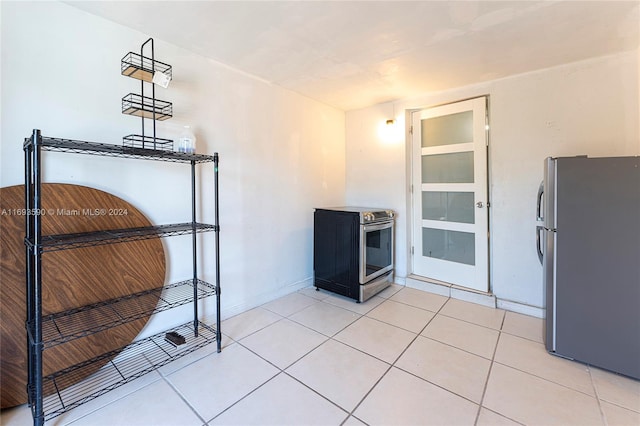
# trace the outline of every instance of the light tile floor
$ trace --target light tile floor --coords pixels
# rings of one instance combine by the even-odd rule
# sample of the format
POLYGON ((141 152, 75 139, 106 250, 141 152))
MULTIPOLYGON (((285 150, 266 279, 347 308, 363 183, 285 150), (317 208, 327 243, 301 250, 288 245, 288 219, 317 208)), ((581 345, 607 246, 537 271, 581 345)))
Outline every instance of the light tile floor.
MULTIPOLYGON (((204 348, 50 421, 47 425, 172 425, 482 425, 640 425, 640 382, 592 367, 548 355, 542 343, 543 321, 534 318, 394 285, 362 305, 323 291, 307 288, 226 320, 223 324, 223 350, 219 355, 213 347, 204 348)), ((24 406, 2 411, 0 423, 7 426, 26 425, 32 423, 28 409, 24 406)))

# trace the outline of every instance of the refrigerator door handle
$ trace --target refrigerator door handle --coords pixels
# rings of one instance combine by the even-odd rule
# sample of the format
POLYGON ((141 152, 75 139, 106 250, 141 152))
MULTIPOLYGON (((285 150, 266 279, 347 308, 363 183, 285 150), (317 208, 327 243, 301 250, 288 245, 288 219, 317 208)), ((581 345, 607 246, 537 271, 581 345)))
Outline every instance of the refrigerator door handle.
POLYGON ((536 229, 536 242, 538 257, 541 264, 543 264, 543 252, 541 246, 541 240, 542 240, 541 236, 541 232, 545 230, 543 226, 537 226, 536 229))
POLYGON ((539 221, 544 221, 544 218, 542 214, 542 205, 544 190, 544 180, 540 185, 538 189, 537 199, 536 220, 539 221))

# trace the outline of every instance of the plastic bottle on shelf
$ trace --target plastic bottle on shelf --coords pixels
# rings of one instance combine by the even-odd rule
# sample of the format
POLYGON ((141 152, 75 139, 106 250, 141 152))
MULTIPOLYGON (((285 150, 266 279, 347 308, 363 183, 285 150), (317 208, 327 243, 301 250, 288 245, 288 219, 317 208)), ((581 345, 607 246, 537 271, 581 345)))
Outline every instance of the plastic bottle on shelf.
POLYGON ((196 140, 195 136, 191 130, 190 126, 185 125, 183 131, 180 136, 178 140, 177 149, 178 152, 188 153, 192 154, 195 153, 196 144, 196 140))

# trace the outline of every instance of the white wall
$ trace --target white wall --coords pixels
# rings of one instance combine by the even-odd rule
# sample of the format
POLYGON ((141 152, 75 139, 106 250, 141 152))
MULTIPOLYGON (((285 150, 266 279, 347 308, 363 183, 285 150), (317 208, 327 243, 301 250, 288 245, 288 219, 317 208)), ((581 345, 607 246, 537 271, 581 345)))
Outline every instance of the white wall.
POLYGON ((347 204, 370 204, 393 208, 399 212, 396 248, 397 273, 401 278, 409 272, 407 252, 407 215, 406 144, 402 135, 393 143, 383 142, 377 135, 377 127, 394 113, 404 129, 404 110, 431 106, 486 94, 490 94, 490 144, 489 153, 491 212, 491 277, 493 293, 499 298, 543 308, 541 269, 535 250, 535 197, 542 175, 544 158, 548 156, 566 156, 586 154, 592 156, 640 155, 638 53, 634 52, 599 58, 441 93, 427 94, 414 98, 347 112, 346 121, 347 165, 347 204))
MULTIPOLYGON (((173 102, 174 118, 158 124, 158 136, 175 138, 186 123, 196 129, 198 153, 220 152, 222 313, 224 317, 311 283, 312 272, 312 226, 314 206, 344 204, 345 172, 344 113, 279 87, 275 87, 160 40, 155 40, 156 58, 173 66, 174 80, 168 89, 157 88, 157 97, 173 102)), ((22 140, 38 127, 47 136, 120 144, 123 135, 139 133, 140 119, 121 114, 121 97, 130 92, 139 92, 139 81, 120 75, 120 60, 129 50, 136 51, 148 36, 57 2, 2 2, 2 100, 1 186, 21 184, 23 180, 22 140)), ((139 207, 155 224, 190 220, 190 181, 188 166, 156 162, 49 153, 45 155, 45 181, 83 184, 113 193, 139 207)), ((165 239, 169 267, 167 282, 187 278, 190 273, 190 236, 165 239)), ((213 222, 212 165, 202 167, 200 221, 213 222)), ((204 234, 199 238, 205 245, 201 267, 204 279, 214 280, 213 234, 204 234)), ((191 309, 187 306, 153 320, 161 327, 187 319, 191 309)), ((214 315, 212 298, 202 306, 206 316, 214 315)))

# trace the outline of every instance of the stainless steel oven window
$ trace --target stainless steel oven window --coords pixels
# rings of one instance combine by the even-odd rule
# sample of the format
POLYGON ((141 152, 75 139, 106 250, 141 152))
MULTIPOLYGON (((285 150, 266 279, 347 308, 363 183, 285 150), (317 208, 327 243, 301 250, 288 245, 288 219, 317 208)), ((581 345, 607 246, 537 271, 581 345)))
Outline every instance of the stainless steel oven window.
POLYGON ((360 240, 360 283, 363 284, 393 269, 394 247, 394 234, 393 221, 390 221, 381 223, 365 225, 361 225, 360 240))

